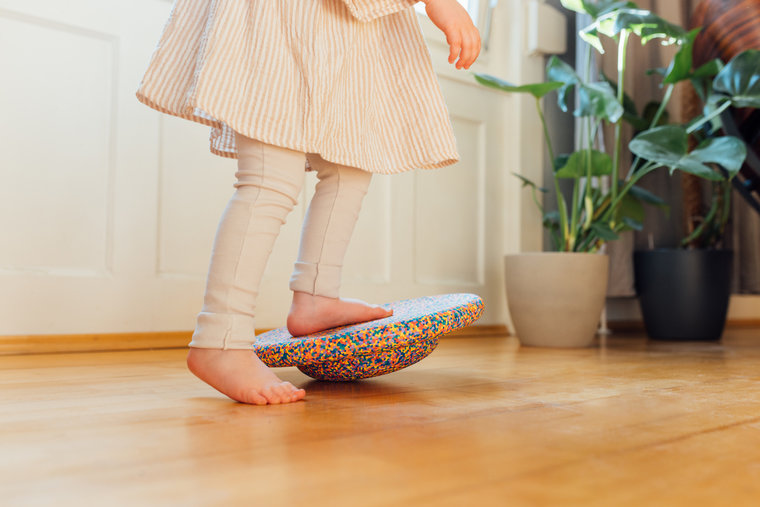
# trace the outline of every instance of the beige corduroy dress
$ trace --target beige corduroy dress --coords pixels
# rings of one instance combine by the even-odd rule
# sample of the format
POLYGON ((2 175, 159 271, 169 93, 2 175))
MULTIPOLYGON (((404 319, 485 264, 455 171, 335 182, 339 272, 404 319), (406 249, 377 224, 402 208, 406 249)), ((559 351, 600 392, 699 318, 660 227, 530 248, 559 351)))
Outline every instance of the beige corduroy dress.
POLYGON ((419 25, 413 0, 175 0, 170 16, 137 93, 138 99, 154 109, 211 126, 211 152, 226 157, 237 158, 233 130, 264 142, 322 156, 326 160, 376 173, 395 173, 417 168, 438 168, 458 162, 459 156, 448 112, 419 25))

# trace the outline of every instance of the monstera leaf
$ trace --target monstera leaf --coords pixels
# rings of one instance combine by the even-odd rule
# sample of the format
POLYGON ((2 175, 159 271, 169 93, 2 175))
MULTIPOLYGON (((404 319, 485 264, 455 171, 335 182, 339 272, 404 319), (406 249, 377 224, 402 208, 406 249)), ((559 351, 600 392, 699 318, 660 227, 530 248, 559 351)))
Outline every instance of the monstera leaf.
POLYGON ((579 103, 573 115, 581 117, 592 116, 606 119, 614 124, 623 115, 624 109, 617 100, 614 90, 607 81, 584 84, 571 66, 559 60, 556 56, 552 56, 547 63, 546 69, 547 79, 563 83, 558 92, 558 106, 567 113, 567 97, 570 90, 574 85, 578 88, 579 98, 579 103))
POLYGON ((556 82, 552 81, 541 83, 530 84, 518 86, 507 82, 491 75, 479 73, 473 73, 475 80, 484 85, 507 92, 529 93, 538 99, 550 92, 563 86, 563 82, 556 82))
POLYGON ((712 89, 712 79, 721 71, 724 66, 721 60, 717 58, 709 61, 698 68, 689 76, 692 86, 699 96, 702 103, 706 102, 711 89, 712 89))
MULTIPOLYGON (((587 166, 589 159, 587 150, 581 150, 573 153, 568 157, 566 163, 557 170, 556 175, 559 178, 575 178, 587 176, 587 166)), ((604 176, 612 173, 612 161, 610 156, 606 153, 595 150, 591 150, 591 156, 590 160, 591 170, 591 176, 604 176)))
POLYGON ((629 193, 625 193, 622 200, 616 216, 618 221, 622 222, 625 226, 622 230, 641 230, 643 227, 643 223, 645 215, 645 211, 642 203, 629 193))
POLYGON ((594 116, 607 119, 612 123, 616 123, 623 114, 624 110, 623 106, 618 102, 614 91, 608 82, 602 82, 604 81, 581 85, 579 89, 579 105, 574 114, 581 117, 586 116, 594 116))
MULTIPOLYGON (((629 191, 624 196, 619 207, 616 215, 617 221, 623 224, 621 231, 632 230, 642 230, 645 216, 644 204, 654 205, 664 209, 667 213, 669 207, 662 199, 648 191, 640 187, 632 186, 629 191)), ((620 188, 624 185, 626 181, 619 181, 620 188)))
MULTIPOLYGON (((655 38, 660 38, 664 39, 663 44, 672 44, 681 41, 688 34, 684 29, 665 20, 649 11, 636 9, 622 9, 607 16, 614 17, 612 25, 612 33, 604 33, 611 37, 619 33, 623 30, 628 30, 639 36, 644 44, 655 38)), ((609 23, 605 24, 602 25, 609 27, 609 23)))
POLYGON ((694 71, 692 75, 693 77, 698 78, 713 77, 717 75, 724 67, 724 66, 721 60, 716 58, 711 60, 704 64, 694 71))
POLYGON ((635 3, 630 1, 610 0, 561 0, 563 7, 584 14, 589 14, 594 18, 611 11, 620 8, 635 8, 635 3))
POLYGON ((619 236, 612 230, 608 224, 601 221, 596 221, 589 226, 592 232, 601 239, 605 241, 613 241, 619 239, 619 236))
POLYGON ((598 30, 595 23, 586 27, 578 32, 580 38, 596 49, 599 53, 604 54, 605 52, 601 42, 598 30))
POLYGON ((740 170, 746 158, 746 147, 744 143, 741 139, 731 136, 722 136, 724 137, 710 138, 705 140, 698 145, 696 149, 691 152, 689 156, 700 162, 709 163, 715 163, 720 165, 727 171, 728 175, 727 179, 733 178, 740 170))
POLYGON ((734 57, 716 76, 713 81, 713 90, 721 94, 728 95, 734 107, 747 107, 760 108, 760 50, 746 50, 734 57))
MULTIPOLYGON (((637 106, 628 93, 623 92, 623 120, 633 126, 635 132, 643 131, 648 128, 660 103, 651 101, 646 104, 640 116, 637 110, 637 106)), ((618 90, 616 82, 602 72, 601 76, 605 82, 609 83, 617 97, 618 90)), ((664 124, 668 123, 667 118, 667 111, 664 111, 657 124, 664 124)))
POLYGON ((567 112, 567 95, 570 89, 574 86, 580 84, 580 79, 573 67, 562 61, 554 55, 548 60, 546 67, 546 75, 547 79, 557 82, 562 82, 563 84, 558 91, 558 104, 562 111, 567 112))
POLYGON ((696 28, 689 32, 682 38, 680 47, 678 51, 674 56, 669 66, 665 72, 665 76, 663 82, 666 84, 674 84, 678 82, 692 77, 691 69, 693 62, 693 45, 696 37, 702 28, 696 28))
POLYGON ((688 33, 679 26, 673 24, 646 10, 637 9, 633 6, 609 11, 603 14, 590 25, 579 32, 580 37, 597 49, 601 53, 605 53, 598 36, 601 34, 611 38, 616 36, 624 30, 634 33, 640 37, 643 45, 651 40, 657 38, 665 39, 661 43, 665 45, 683 42, 688 33))
MULTIPOLYGON (((645 203, 657 206, 664 208, 668 207, 667 203, 659 197, 652 193, 640 187, 634 185, 630 188, 629 192, 631 196, 635 198, 639 201, 645 203)), ((625 185, 625 181, 620 181, 619 185, 621 187, 625 185)))
MULTIPOLYGON (((746 148, 743 142, 737 138, 729 136, 708 139, 704 141, 692 152, 688 153, 688 134, 684 128, 677 126, 665 126, 653 128, 641 133, 632 140, 629 145, 631 152, 644 159, 649 160, 670 168, 671 175, 676 169, 710 180, 720 181, 724 179, 722 175, 704 163, 715 163, 721 165, 729 174, 729 178, 733 177, 739 170, 746 156, 746 148)), ((647 173, 655 168, 650 168, 647 173)))

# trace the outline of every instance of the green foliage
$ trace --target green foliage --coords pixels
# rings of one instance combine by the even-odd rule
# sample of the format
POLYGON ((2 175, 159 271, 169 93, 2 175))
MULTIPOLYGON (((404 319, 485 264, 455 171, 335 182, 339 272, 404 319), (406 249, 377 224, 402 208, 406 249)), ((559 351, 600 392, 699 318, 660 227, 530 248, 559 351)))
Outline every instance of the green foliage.
POLYGON ((574 114, 581 117, 588 116, 606 120, 612 123, 617 123, 622 116, 624 111, 623 105, 619 103, 611 86, 605 82, 596 82, 588 84, 581 84, 579 91, 579 105, 574 114))
POLYGON ((620 8, 634 8, 636 7, 634 3, 630 1, 610 0, 561 0, 563 7, 573 11, 591 15, 594 19, 605 13, 620 8))
POLYGON ((722 69, 724 65, 720 60, 716 58, 704 64, 694 71, 689 78, 692 86, 699 96, 700 100, 705 103, 711 95, 712 89, 713 79, 722 69))
POLYGON ((662 199, 648 191, 642 188, 636 186, 632 186, 629 191, 631 195, 641 202, 665 208, 667 208, 667 204, 662 199))
POLYGON ((691 70, 693 62, 693 46, 695 38, 701 30, 701 28, 696 28, 685 35, 681 41, 680 47, 665 72, 663 83, 668 84, 674 84, 680 81, 690 78, 692 74, 691 70))
POLYGON ((589 168, 592 176, 603 176, 611 174, 612 168, 612 161, 609 155, 603 152, 596 150, 590 150, 591 154, 590 165, 589 164, 589 152, 585 150, 575 152, 568 156, 566 162, 555 172, 555 177, 560 178, 579 178, 587 175, 589 168))
POLYGON ((544 193, 548 192, 548 190, 542 187, 540 187, 536 184, 530 180, 519 174, 515 173, 513 173, 517 178, 521 180, 523 184, 522 186, 525 187, 529 187, 544 193))
POLYGON ((735 107, 751 107, 756 108, 760 107, 760 50, 747 50, 735 56, 716 76, 713 83, 713 90, 730 100, 735 107))
POLYGON ((710 180, 719 181, 725 179, 721 174, 705 164, 715 163, 720 165, 729 172, 731 178, 737 173, 746 157, 746 147, 740 139, 729 136, 704 140, 694 151, 688 152, 688 136, 685 128, 678 126, 663 126, 653 128, 639 134, 630 142, 629 147, 632 152, 641 158, 654 162, 659 166, 665 166, 670 168, 671 175, 676 169, 710 180))
POLYGON ((667 167, 671 173, 680 170, 714 182, 717 196, 705 221, 689 240, 722 231, 729 209, 730 181, 740 169, 746 156, 746 147, 740 139, 728 136, 719 136, 720 113, 729 107, 760 107, 760 51, 752 50, 741 53, 725 66, 717 59, 693 69, 693 46, 700 29, 687 31, 646 10, 638 9, 634 2, 611 0, 560 0, 565 8, 592 16, 592 23, 579 31, 580 37, 588 43, 588 56, 592 47, 603 54, 602 36, 618 44, 619 61, 617 83, 624 83, 626 50, 629 37, 635 34, 643 45, 655 40, 664 45, 677 44, 678 49, 666 68, 652 70, 649 74, 659 78, 665 88, 663 100, 648 103, 640 115, 633 100, 607 76, 598 81, 584 79, 589 69, 579 72, 553 55, 548 61, 546 68, 547 82, 516 86, 491 75, 474 73, 476 81, 492 88, 511 93, 528 93, 534 97, 554 171, 554 189, 557 195, 558 211, 545 212, 536 194, 548 191, 519 175, 524 187, 529 187, 557 250, 595 252, 606 242, 616 240, 622 231, 642 229, 645 204, 668 210, 662 199, 638 186, 637 182, 649 172, 667 167), (572 153, 555 156, 539 101, 553 91, 557 91, 557 102, 562 111, 569 112, 568 97, 572 90, 577 92, 578 101, 573 114, 582 119, 589 143, 572 153), (666 109, 675 83, 689 80, 704 103, 703 115, 686 125, 670 125, 666 109), (627 176, 620 181, 617 177, 621 153, 620 123, 628 121, 638 133, 629 144, 629 149, 637 157, 627 176), (605 123, 615 126, 614 156, 593 148, 594 133, 605 123), (560 179, 573 180, 573 197, 568 200, 560 193, 560 179), (602 191, 598 178, 612 176, 611 189, 602 191), (698 141, 697 147, 689 151, 690 136, 698 141))
POLYGON ((668 45, 682 42, 687 34, 683 28, 670 23, 649 11, 632 8, 624 8, 609 13, 599 20, 601 32, 609 37, 613 37, 623 31, 629 31, 640 37, 642 44, 646 44, 653 39, 658 38, 663 39, 662 44, 668 45))
POLYGON ((554 55, 549 58, 546 67, 546 75, 548 79, 554 82, 560 82, 561 86, 558 90, 558 104, 562 111, 568 112, 567 99, 567 95, 574 85, 580 84, 580 78, 572 67, 554 55))
POLYGON ((516 86, 497 77, 486 74, 481 74, 475 73, 475 79, 482 84, 494 88, 507 92, 528 93, 539 99, 548 93, 564 85, 560 82, 549 82, 530 84, 520 86, 516 86))
POLYGON ((609 224, 601 221, 597 221, 592 224, 590 228, 592 233, 596 235, 600 239, 604 241, 611 241, 619 239, 619 236, 615 232, 610 226, 609 224))
POLYGON ((642 202, 631 193, 627 193, 622 198, 620 207, 618 209, 616 218, 625 225, 627 229, 640 230, 643 228, 643 222, 645 215, 645 210, 642 202))
POLYGON ((573 68, 553 55, 547 63, 546 70, 547 78, 554 82, 562 83, 558 90, 558 105, 564 112, 568 112, 567 99, 567 94, 574 87, 578 87, 579 99, 579 104, 574 112, 574 116, 583 117, 591 116, 599 117, 614 123, 623 115, 624 107, 618 102, 613 89, 606 81, 584 84, 573 68))
POLYGON ((579 32, 580 37, 599 52, 605 53, 600 38, 601 34, 610 38, 615 38, 623 32, 635 34, 640 37, 642 45, 654 39, 664 39, 660 42, 665 45, 681 43, 688 34, 682 28, 668 22, 649 11, 638 9, 630 1, 627 5, 605 10, 603 14, 596 18, 593 23, 579 32))

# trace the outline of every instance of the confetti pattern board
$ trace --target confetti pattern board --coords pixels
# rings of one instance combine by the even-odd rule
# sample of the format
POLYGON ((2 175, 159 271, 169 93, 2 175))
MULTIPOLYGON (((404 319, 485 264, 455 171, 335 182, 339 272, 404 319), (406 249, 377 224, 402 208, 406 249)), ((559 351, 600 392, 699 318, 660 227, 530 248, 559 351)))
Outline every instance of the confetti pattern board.
POLYGON ((266 365, 273 367, 295 366, 309 377, 322 380, 356 380, 386 374, 406 367, 419 361, 431 353, 438 344, 439 337, 452 331, 470 325, 481 316, 484 305, 480 297, 473 294, 446 294, 399 301, 381 306, 393 309, 394 314, 388 318, 332 329, 301 337, 292 337, 284 327, 257 336, 254 346, 256 353, 266 365))

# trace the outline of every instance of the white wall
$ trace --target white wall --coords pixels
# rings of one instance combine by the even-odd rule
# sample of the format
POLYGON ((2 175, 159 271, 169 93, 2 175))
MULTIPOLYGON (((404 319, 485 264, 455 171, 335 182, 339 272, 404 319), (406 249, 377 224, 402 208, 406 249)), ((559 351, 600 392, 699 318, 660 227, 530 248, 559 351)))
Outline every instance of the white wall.
MULTIPOLYGON (((130 332, 192 329, 201 304, 211 245, 218 220, 233 190, 235 163, 208 153, 208 128, 159 114, 137 102, 134 93, 169 12, 168 0, 36 0, 0 0, 0 111, 0 169, 3 179, 0 193, 0 335, 130 332)), ((482 324, 507 323, 502 284, 501 257, 506 252, 541 249, 540 217, 511 171, 540 177, 542 162, 540 130, 531 99, 502 94, 477 85, 467 71, 457 71, 445 61, 448 51, 441 33, 425 17, 420 18, 450 111, 462 158, 460 163, 445 169, 375 178, 346 261, 343 294, 379 302, 445 292, 478 292, 487 302, 482 324)), ((521 83, 542 79, 543 55, 528 55, 529 25, 528 0, 500 2, 494 14, 492 47, 471 70, 492 73, 521 83)), ((303 207, 301 203, 282 232, 261 290, 258 327, 282 326, 289 301, 287 282, 295 255, 303 207)), ((303 201, 307 201, 314 182, 309 174, 303 201)))

